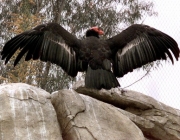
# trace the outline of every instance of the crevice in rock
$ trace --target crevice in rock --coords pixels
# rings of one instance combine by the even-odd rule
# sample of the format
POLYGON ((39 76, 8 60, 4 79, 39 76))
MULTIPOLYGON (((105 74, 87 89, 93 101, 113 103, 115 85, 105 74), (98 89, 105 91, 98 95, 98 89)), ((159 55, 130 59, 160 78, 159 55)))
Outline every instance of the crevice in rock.
POLYGON ((84 126, 80 126, 82 127, 74 125, 74 127, 87 130, 87 132, 91 135, 94 140, 97 140, 94 136, 92 132, 86 127, 84 126))
MULTIPOLYGON (((66 107, 70 113, 66 118, 68 117, 70 119, 69 120, 66 125, 63 129, 62 131, 63 135, 68 133, 73 127, 75 123, 74 120, 74 118, 76 118, 78 114, 85 112, 86 108, 84 105, 85 108, 82 110, 73 115, 72 114, 69 108, 68 107, 67 105, 66 107), (67 130, 65 129, 67 129, 70 124, 72 126, 67 130), (68 116, 72 116, 70 117, 69 117, 68 116), (74 124, 73 125, 73 123, 74 123, 74 124), (66 131, 65 132, 65 130, 66 130, 66 131)), ((83 100, 83 102, 84 102, 84 101, 83 100)))

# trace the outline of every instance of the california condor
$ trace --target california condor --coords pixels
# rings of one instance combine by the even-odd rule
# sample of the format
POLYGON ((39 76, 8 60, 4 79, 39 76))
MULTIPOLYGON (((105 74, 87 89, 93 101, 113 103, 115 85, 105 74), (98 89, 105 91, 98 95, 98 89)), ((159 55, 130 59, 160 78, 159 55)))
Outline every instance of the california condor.
POLYGON ((35 60, 40 58, 41 61, 50 62, 61 66, 64 71, 70 76, 75 77, 79 71, 81 72, 86 71, 85 83, 85 87, 89 88, 100 89, 102 88, 109 89, 121 86, 116 78, 117 77, 121 77, 129 72, 132 72, 133 70, 153 61, 162 59, 166 60, 168 56, 173 64, 173 54, 177 61, 179 56, 180 51, 177 44, 175 40, 168 35, 156 29, 146 25, 136 24, 129 27, 123 31, 119 34, 113 37, 106 40, 99 39, 99 35, 103 35, 104 33, 101 28, 93 27, 86 32, 86 39, 79 39, 75 36, 70 33, 57 23, 46 23, 38 26, 30 30, 24 32, 16 36, 7 42, 3 48, 1 53, 3 61, 5 58, 5 65, 16 51, 20 49, 20 52, 16 58, 14 65, 15 67, 22 57, 22 56, 26 54, 25 61, 27 61, 31 59, 35 60))

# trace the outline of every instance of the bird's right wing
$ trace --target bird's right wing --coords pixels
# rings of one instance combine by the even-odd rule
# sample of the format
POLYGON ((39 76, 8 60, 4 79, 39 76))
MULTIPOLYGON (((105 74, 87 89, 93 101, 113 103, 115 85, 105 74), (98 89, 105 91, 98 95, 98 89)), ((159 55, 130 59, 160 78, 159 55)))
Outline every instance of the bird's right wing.
POLYGON ((27 61, 31 59, 35 60, 40 58, 40 60, 45 61, 45 62, 50 61, 50 62, 58 65, 61 66, 64 71, 71 76, 76 76, 78 71, 83 71, 87 65, 83 65, 82 60, 81 62, 78 58, 75 50, 78 49, 79 41, 78 39, 63 28, 63 27, 56 23, 49 23, 47 24, 43 24, 36 27, 30 30, 24 32, 16 36, 7 42, 3 48, 2 53, 1 51, 2 59, 5 59, 5 65, 17 50, 20 50, 20 52, 16 58, 15 63, 14 61, 14 66, 19 62, 22 57, 22 56, 26 54, 25 60, 27 61))

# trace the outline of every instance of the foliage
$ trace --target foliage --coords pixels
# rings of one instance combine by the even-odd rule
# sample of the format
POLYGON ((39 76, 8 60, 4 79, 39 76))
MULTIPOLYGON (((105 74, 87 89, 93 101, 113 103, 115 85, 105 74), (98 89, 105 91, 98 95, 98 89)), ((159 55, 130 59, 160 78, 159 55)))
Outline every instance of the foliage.
MULTIPOLYGON (((156 14, 153 10, 153 2, 146 2, 135 0, 117 0, 113 1, 109 0, 103 1, 105 0, 55 0, 51 1, 47 0, 10 0, 0 2, 0 22, 1 26, 0 29, 0 34, 1 48, 7 40, 14 36, 39 24, 52 21, 59 23, 63 26, 70 32, 74 34, 80 38, 84 38, 84 33, 88 27, 97 25, 102 27, 106 34, 105 35, 106 38, 114 35, 118 33, 127 26, 138 22, 141 23, 146 16, 151 16, 156 14)), ((49 62, 45 63, 38 61, 34 61, 26 62, 22 61, 14 68, 12 64, 16 55, 11 59, 10 63, 5 66, 1 60, 0 70, 1 70, 0 82, 22 82, 38 86, 50 92, 64 88, 69 88, 75 79, 71 78, 67 74, 63 72, 61 68, 55 65, 51 65, 49 62)))

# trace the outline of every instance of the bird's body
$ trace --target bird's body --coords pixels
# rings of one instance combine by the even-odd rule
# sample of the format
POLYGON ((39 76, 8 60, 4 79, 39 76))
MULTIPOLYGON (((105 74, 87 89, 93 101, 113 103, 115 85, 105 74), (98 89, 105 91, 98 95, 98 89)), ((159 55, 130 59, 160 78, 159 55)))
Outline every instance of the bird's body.
POLYGON ((173 64, 173 60, 172 53, 178 61, 180 51, 176 42, 176 41, 166 34, 158 30, 153 28, 146 25, 142 25, 136 24, 131 26, 117 35, 113 37, 106 40, 99 39, 99 35, 103 35, 103 31, 97 27, 90 28, 86 33, 86 38, 81 40, 77 38, 64 29, 63 27, 56 23, 49 23, 40 25, 31 30, 22 33, 16 36, 7 42, 4 47, 1 53, 3 59, 5 59, 5 63, 7 63, 14 53, 19 49, 21 50, 14 63, 15 66, 22 57, 22 56, 26 54, 25 60, 27 61, 31 59, 39 59, 46 62, 49 61, 58 65, 69 75, 73 77, 77 75, 78 71, 86 71, 85 86, 89 88, 101 89, 102 88, 108 89, 120 86, 119 82, 117 81, 116 77, 121 77, 127 73, 133 71, 133 69, 140 67, 143 65, 153 61, 162 59, 166 60, 168 55, 173 64))
POLYGON ((79 49, 77 53, 80 55, 78 55, 79 57, 82 61, 86 61, 91 67, 93 69, 103 68, 102 64, 103 60, 108 59, 110 59, 112 55, 111 49, 109 47, 105 41, 92 36, 93 37, 89 37, 81 41, 81 44, 79 49))

